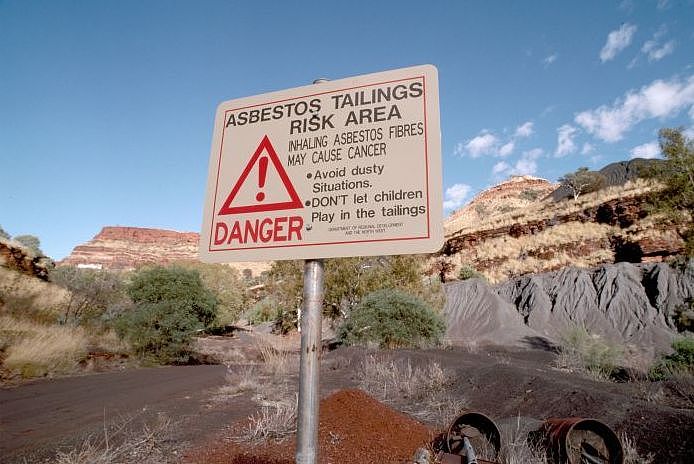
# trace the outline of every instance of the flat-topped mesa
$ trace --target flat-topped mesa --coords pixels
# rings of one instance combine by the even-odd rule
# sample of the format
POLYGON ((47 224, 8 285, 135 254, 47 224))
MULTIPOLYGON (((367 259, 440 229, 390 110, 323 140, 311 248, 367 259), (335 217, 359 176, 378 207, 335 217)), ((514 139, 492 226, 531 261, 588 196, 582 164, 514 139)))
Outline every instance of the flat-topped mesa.
POLYGON ((180 243, 185 242, 197 247, 199 240, 199 234, 194 232, 181 232, 169 230, 149 228, 110 226, 106 226, 91 240, 124 240, 141 243, 151 243, 156 241, 158 243, 180 243))
POLYGON ((94 238, 85 244, 75 247, 70 255, 57 265, 71 265, 102 269, 132 269, 145 264, 164 264, 175 261, 198 261, 198 250, 199 234, 192 232, 185 232, 148 228, 109 226, 102 229, 94 238))

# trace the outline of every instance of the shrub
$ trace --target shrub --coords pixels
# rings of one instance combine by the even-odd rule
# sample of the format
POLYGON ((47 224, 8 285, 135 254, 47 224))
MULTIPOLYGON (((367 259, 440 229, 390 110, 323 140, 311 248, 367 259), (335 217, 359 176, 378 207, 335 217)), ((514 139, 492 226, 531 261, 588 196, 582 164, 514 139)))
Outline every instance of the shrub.
POLYGON ((39 257, 44 256, 43 252, 40 248, 40 239, 33 235, 18 235, 13 238, 13 240, 19 243, 31 251, 35 256, 39 257))
POLYGON ((248 304, 250 299, 246 291, 248 282, 243 280, 238 270, 230 266, 222 264, 209 264, 189 261, 177 263, 176 265, 198 273, 203 284, 208 290, 210 290, 217 300, 217 317, 216 324, 223 325, 230 324, 236 322, 241 314, 248 304))
POLYGON ((204 286, 198 272, 194 270, 188 270, 178 266, 160 267, 145 268, 137 272, 133 278, 127 290, 128 294, 135 304, 170 302, 175 302, 188 309, 206 328, 214 321, 216 314, 217 301, 213 293, 204 286))
POLYGON ((139 303, 134 310, 120 317, 116 326, 119 336, 128 340, 136 354, 153 361, 166 364, 170 363, 181 364, 189 361, 190 351, 190 345, 193 335, 204 327, 203 323, 198 319, 185 302, 177 301, 163 301, 155 303, 139 303))
POLYGON ((463 264, 460 269, 458 275, 458 280, 467 280, 473 278, 484 278, 484 275, 480 273, 472 266, 468 264, 463 264))
POLYGON ((266 297, 253 305, 248 312, 247 317, 249 323, 254 324, 260 324, 262 323, 276 321, 279 316, 277 308, 278 306, 276 302, 270 297, 266 297))
POLYGON ((217 302, 214 296, 202 283, 199 274, 195 271, 173 266, 168 268, 160 267, 142 269, 135 274, 127 290, 135 305, 134 309, 122 315, 117 322, 117 330, 120 336, 128 340, 137 354, 162 363, 184 363, 189 360, 190 344, 195 333, 209 326, 215 319, 217 302))
POLYGON ((622 351, 618 346, 611 344, 598 335, 589 333, 585 327, 575 327, 563 332, 559 344, 560 353, 558 363, 561 367, 580 370, 586 372, 598 380, 604 380, 609 379, 616 369, 622 355, 622 351))
MULTIPOLYGON (((425 261, 423 257, 418 255, 360 257, 331 259, 325 262, 324 284, 325 288, 323 314, 332 318, 345 316, 370 292, 387 288, 397 288, 421 298, 431 307, 438 311, 443 305, 443 294, 441 286, 437 283, 426 284, 423 278, 425 261)), ((273 264, 268 285, 268 293, 277 303, 277 325, 283 333, 296 327, 298 308, 302 306, 303 272, 303 261, 278 261, 273 264)))
POLYGON ((562 177, 558 179, 562 186, 568 190, 576 202, 580 195, 597 191, 603 188, 606 184, 606 179, 604 175, 598 172, 593 171, 589 171, 587 167, 581 167, 574 172, 566 174, 562 177))
POLYGON ((520 193, 519 197, 522 199, 529 201, 534 201, 538 199, 540 192, 536 190, 529 189, 525 189, 520 193))
POLYGON ((392 289, 384 289, 372 293, 366 296, 361 302, 349 315, 340 327, 338 333, 338 337, 343 343, 352 344, 375 342, 381 347, 393 348, 398 347, 415 347, 438 343, 442 337, 445 327, 442 319, 420 299, 398 290, 392 289))
POLYGON ((124 285, 119 274, 107 270, 81 269, 74 266, 61 266, 51 271, 50 280, 56 284, 70 291, 70 298, 62 318, 62 322, 71 322, 80 323, 104 315, 111 306, 121 304, 126 298, 124 285))
POLYGON ((649 370, 649 377, 654 380, 662 380, 667 379, 680 372, 686 372, 694 370, 694 337, 690 336, 685 336, 673 340, 672 347, 674 352, 664 357, 649 370))

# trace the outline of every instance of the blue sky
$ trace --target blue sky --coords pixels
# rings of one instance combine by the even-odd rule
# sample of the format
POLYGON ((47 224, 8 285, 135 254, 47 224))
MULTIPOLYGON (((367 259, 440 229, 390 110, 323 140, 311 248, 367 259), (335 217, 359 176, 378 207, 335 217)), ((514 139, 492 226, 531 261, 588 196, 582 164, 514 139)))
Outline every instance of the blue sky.
POLYGON ((513 174, 531 174, 552 180, 581 166, 597 167, 634 156, 658 156, 656 141, 659 127, 694 127, 694 0, 531 2, 452 1, 342 2, 320 1, 271 2, 201 1, 64 1, 0 0, 0 225, 11 234, 36 234, 47 254, 59 260, 106 225, 154 227, 197 232, 200 227, 214 112, 220 101, 304 85, 319 77, 334 79, 426 63, 439 69, 444 190, 447 210, 459 208, 477 192, 513 174))

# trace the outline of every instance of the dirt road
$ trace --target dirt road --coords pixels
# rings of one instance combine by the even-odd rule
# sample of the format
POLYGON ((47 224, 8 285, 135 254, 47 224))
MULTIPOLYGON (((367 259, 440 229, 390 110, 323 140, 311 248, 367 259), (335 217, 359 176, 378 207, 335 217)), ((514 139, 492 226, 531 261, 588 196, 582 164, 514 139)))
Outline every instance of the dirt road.
POLYGON ((51 450, 70 446, 88 434, 103 428, 104 420, 113 421, 120 417, 138 415, 139 421, 162 412, 175 420, 196 414, 201 408, 203 400, 209 396, 210 390, 225 383, 225 366, 201 365, 130 370, 78 377, 41 381, 19 387, 0 390, 0 462, 6 462, 28 454, 44 455, 51 450))

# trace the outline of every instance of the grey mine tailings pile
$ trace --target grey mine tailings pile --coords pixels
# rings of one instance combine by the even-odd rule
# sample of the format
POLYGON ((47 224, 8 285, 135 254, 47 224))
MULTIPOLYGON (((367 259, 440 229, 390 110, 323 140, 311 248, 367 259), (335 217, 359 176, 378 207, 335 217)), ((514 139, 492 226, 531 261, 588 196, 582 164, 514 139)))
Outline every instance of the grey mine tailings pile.
POLYGON ((675 310, 694 297, 694 270, 691 265, 683 272, 663 263, 636 264, 619 263, 591 269, 570 267, 554 272, 527 275, 513 279, 493 288, 480 278, 446 284, 447 301, 444 310, 447 321, 447 339, 453 344, 485 343, 514 346, 553 346, 569 328, 583 326, 590 332, 627 347, 632 346, 645 356, 652 358, 667 351, 676 333, 674 318, 675 310))

